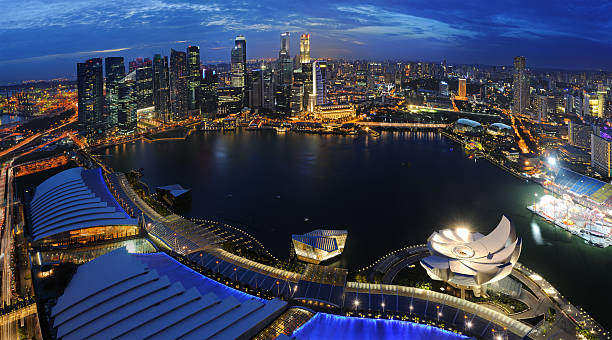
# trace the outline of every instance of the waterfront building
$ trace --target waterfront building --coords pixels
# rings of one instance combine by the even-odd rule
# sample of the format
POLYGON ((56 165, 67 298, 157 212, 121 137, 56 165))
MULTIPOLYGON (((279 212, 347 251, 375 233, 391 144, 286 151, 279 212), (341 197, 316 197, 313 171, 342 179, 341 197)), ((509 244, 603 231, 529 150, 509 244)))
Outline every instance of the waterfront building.
POLYGON ((316 106, 314 112, 315 119, 321 120, 324 122, 341 122, 353 119, 356 117, 356 109, 355 105, 351 104, 343 104, 341 105, 332 105, 316 106))
POLYGON ((291 111, 291 101, 292 89, 291 85, 287 84, 279 84, 275 86, 274 96, 275 108, 275 112, 281 113, 285 115, 290 115, 291 111))
POLYGON ((526 64, 525 57, 521 56, 514 57, 514 70, 512 90, 513 91, 512 112, 516 114, 524 114, 529 105, 530 101, 529 97, 530 91, 530 85, 529 76, 526 69, 526 64))
POLYGON ((568 140, 570 145, 581 148, 587 149, 591 149, 591 135, 594 131, 593 127, 590 125, 581 124, 571 120, 568 124, 568 140))
POLYGON ((428 238, 428 248, 431 255, 424 258, 419 262, 432 279, 444 281, 461 289, 463 298, 465 289, 472 289, 475 295, 479 296, 486 293, 486 284, 498 281, 510 274, 520 255, 522 243, 521 238, 516 236, 516 230, 508 218, 503 215, 501 220, 496 228, 486 236, 480 233, 461 228, 455 229, 447 229, 435 232, 428 238))
POLYGON ((301 76, 303 87, 303 100, 302 107, 309 110, 311 112, 309 104, 310 104, 310 97, 312 96, 313 88, 313 63, 303 63, 301 66, 301 76))
POLYGON ((89 139, 101 137, 106 131, 106 121, 104 113, 104 95, 103 90, 104 84, 102 59, 98 58, 94 58, 88 60, 83 63, 77 63, 77 80, 78 102, 78 130, 81 135, 89 139))
POLYGON ((459 119, 454 123, 452 128, 455 133, 480 135, 484 130, 481 124, 473 120, 467 119, 461 118, 463 119, 459 119))
POLYGON ((290 56, 290 32, 285 32, 281 34, 281 48, 279 52, 278 63, 278 83, 282 85, 291 85, 293 81, 293 63, 290 56))
POLYGON ((489 134, 495 136, 514 136, 514 130, 509 126, 505 124, 501 123, 494 123, 490 125, 489 125, 486 131, 489 134))
POLYGON ((603 176, 608 177, 612 177, 612 140, 607 139, 593 133, 591 135, 591 165, 596 172, 603 176))
POLYGON ((275 97, 273 79, 273 75, 270 69, 268 69, 265 65, 261 65, 261 68, 250 71, 251 87, 249 97, 249 107, 258 109, 271 110, 275 107, 275 97))
POLYGON ((171 49, 170 62, 170 96, 171 108, 173 119, 177 120, 184 119, 186 116, 188 106, 187 104, 188 94, 187 85, 188 77, 187 60, 186 53, 184 52, 171 49))
POLYGON ((129 216, 109 191, 102 176, 101 168, 86 169, 78 167, 66 170, 51 177, 36 187, 32 199, 28 205, 28 214, 31 227, 31 233, 32 241, 35 246, 45 245, 54 246, 70 243, 78 243, 82 244, 100 239, 115 239, 128 236, 133 236, 139 234, 139 229, 137 220, 129 216))
POLYGON ((214 71, 209 69, 205 69, 203 73, 204 77, 201 83, 202 105, 201 112, 205 114, 209 118, 214 118, 216 114, 217 108, 217 92, 219 81, 218 74, 214 71))
POLYGON ((187 48, 188 80, 188 109, 191 114, 199 114, 201 106, 201 81, 202 77, 200 59, 200 50, 198 46, 190 46, 187 48))
POLYGON ((347 230, 326 230, 318 229, 302 235, 292 235, 292 250, 298 259, 299 260, 316 264, 334 257, 342 253, 345 245, 348 234, 347 230))
MULTIPOLYGON (((118 131, 124 134, 128 134, 136 132, 138 123, 138 103, 139 97, 137 79, 137 70, 129 73, 120 81, 119 93, 120 107, 117 121, 118 131)), ((153 108, 151 107, 146 110, 150 110, 153 108)))
POLYGON ((316 106, 323 105, 327 103, 326 93, 327 77, 327 63, 324 61, 316 61, 312 63, 312 92, 310 93, 308 107, 310 112, 314 112, 316 106))
POLYGON ((300 64, 310 64, 311 60, 310 59, 310 34, 302 34, 300 38, 300 64))
POLYGON ((217 96, 218 100, 217 107, 217 114, 223 116, 230 114, 234 114, 240 112, 242 108, 242 96, 243 90, 239 87, 221 87, 217 89, 217 96))
POLYGON ((231 54, 231 86, 236 88, 240 88, 242 92, 241 97, 243 103, 247 103, 245 94, 247 82, 247 78, 246 57, 246 40, 244 36, 238 35, 235 40, 235 45, 232 49, 231 54))
POLYGON ((118 96, 119 106, 117 116, 117 127, 120 133, 124 134, 128 134, 136 132, 137 126, 137 101, 138 97, 137 90, 136 77, 137 71, 135 70, 130 73, 120 80, 118 96))
POLYGON ((153 106, 153 73, 152 62, 149 58, 145 58, 143 62, 136 69, 137 98, 137 108, 139 109, 148 108, 153 106))
POLYGON ((117 125, 117 119, 119 108, 119 83, 125 76, 125 66, 123 57, 107 57, 105 60, 106 88, 106 115, 108 119, 107 125, 109 130, 114 129, 117 125))
POLYGON ((169 77, 168 60, 167 56, 161 56, 160 54, 156 54, 153 59, 153 78, 154 104, 157 114, 163 121, 167 121, 170 110, 170 100, 169 77))

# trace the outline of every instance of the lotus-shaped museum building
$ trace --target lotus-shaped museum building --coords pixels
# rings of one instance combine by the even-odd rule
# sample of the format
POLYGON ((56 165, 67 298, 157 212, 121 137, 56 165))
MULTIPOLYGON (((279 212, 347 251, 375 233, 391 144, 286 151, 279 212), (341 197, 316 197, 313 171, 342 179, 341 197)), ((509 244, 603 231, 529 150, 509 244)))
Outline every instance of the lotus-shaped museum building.
POLYGON ((510 274, 519 257, 522 245, 521 238, 517 237, 515 229, 510 220, 503 215, 501 220, 495 229, 487 235, 461 228, 457 229, 447 229, 435 232, 428 238, 428 247, 431 255, 424 258, 420 262, 432 279, 445 281, 456 287, 472 289, 477 296, 485 284, 500 280, 510 274))

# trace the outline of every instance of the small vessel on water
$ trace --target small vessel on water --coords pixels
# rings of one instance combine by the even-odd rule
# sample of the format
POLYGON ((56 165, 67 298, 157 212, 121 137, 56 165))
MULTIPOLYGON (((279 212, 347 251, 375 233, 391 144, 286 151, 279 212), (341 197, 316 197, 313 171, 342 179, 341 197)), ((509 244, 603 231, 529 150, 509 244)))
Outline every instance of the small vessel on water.
POLYGON ((287 128, 283 126, 279 126, 281 127, 275 127, 275 131, 278 133, 285 133, 287 130, 287 128))

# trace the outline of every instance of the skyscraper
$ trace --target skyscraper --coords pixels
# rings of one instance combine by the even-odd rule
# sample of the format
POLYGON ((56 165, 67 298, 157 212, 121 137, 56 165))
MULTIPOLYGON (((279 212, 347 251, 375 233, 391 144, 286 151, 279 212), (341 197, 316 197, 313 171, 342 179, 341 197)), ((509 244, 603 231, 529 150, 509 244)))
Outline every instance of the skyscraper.
POLYGON ((106 106, 107 128, 112 129, 116 127, 117 123, 117 116, 119 108, 119 83, 125 76, 125 66, 123 57, 107 57, 105 60, 106 84, 106 106))
POLYGON ((167 121, 170 108, 169 76, 168 61, 167 56, 162 56, 159 54, 155 54, 153 61, 153 85, 154 97, 153 95, 155 109, 158 115, 163 121, 167 121))
POLYGON ((525 57, 521 56, 514 57, 514 65, 513 88, 513 93, 512 112, 516 114, 519 113, 524 113, 529 105, 529 94, 530 88, 529 81, 529 77, 527 73, 525 57))
POLYGON ((240 88, 242 92, 242 97, 243 105, 247 103, 245 93, 245 88, 247 84, 246 69, 246 40, 244 36, 238 35, 235 40, 235 45, 231 52, 231 86, 234 87, 240 88))
POLYGON ((204 72, 204 77, 201 83, 202 105, 201 112, 206 114, 207 117, 213 119, 215 118, 217 109, 217 92, 219 80, 218 76, 213 70, 207 69, 204 72))
POLYGON ((456 99, 463 100, 467 100, 466 81, 466 79, 462 78, 458 80, 458 94, 456 99))
POLYGON ((102 59, 98 58, 90 59, 83 63, 77 63, 77 78, 78 100, 78 130, 81 135, 89 139, 98 137, 104 133, 106 129, 106 123, 104 117, 104 106, 103 81, 102 59))
POLYGON ((308 34, 302 34, 300 40, 300 62, 301 64, 310 63, 310 35, 308 34))
POLYGON ((136 68, 136 76, 137 98, 137 108, 140 109, 153 106, 153 73, 152 62, 150 58, 145 58, 143 62, 136 68))
POLYGON ((187 48, 188 66, 188 70, 189 74, 188 79, 188 107, 189 111, 195 114, 200 114, 201 98, 201 82, 202 76, 201 72, 200 55, 200 50, 198 46, 190 46, 187 48))
POLYGON ((171 61, 170 70, 170 98, 172 114, 175 119, 182 119, 186 117, 188 105, 187 104, 188 94, 187 85, 188 73, 186 52, 177 51, 171 48, 170 63, 171 61))
POLYGON ((314 112, 314 106, 318 105, 322 105, 327 103, 327 93, 326 89, 327 81, 327 63, 324 61, 316 61, 312 63, 312 93, 310 101, 308 108, 310 112, 314 112))
POLYGON ((117 126, 120 133, 127 134, 135 132, 137 127, 137 110, 138 92, 136 76, 137 74, 137 68, 120 80, 118 84, 119 91, 118 92, 119 108, 117 118, 117 126))
POLYGON ((290 32, 281 33, 280 42, 281 44, 279 53, 278 64, 278 83, 284 85, 291 85, 293 78, 293 63, 290 56, 290 32))

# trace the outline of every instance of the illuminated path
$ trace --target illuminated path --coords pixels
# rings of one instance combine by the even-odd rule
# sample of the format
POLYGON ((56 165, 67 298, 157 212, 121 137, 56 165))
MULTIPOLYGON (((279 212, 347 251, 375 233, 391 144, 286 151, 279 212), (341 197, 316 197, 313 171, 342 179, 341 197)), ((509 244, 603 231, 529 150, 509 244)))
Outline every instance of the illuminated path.
POLYGON ((394 128, 416 128, 435 129, 446 128, 451 125, 449 124, 423 123, 398 123, 376 122, 358 122, 354 123, 361 126, 370 127, 394 128))

